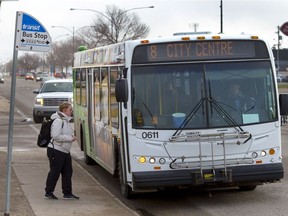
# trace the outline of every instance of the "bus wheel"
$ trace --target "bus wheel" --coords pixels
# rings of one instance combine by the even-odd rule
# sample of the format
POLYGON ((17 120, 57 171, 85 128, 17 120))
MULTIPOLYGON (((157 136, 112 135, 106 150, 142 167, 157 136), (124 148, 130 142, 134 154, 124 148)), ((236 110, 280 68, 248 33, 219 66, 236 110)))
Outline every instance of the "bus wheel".
POLYGON ((255 190, 257 186, 255 185, 251 185, 249 186, 239 186, 240 191, 250 191, 255 190))
POLYGON ((128 186, 125 182, 124 184, 123 175, 123 169, 121 164, 121 160, 119 160, 118 164, 119 178, 121 193, 126 199, 130 199, 134 196, 132 196, 132 191, 130 186, 128 186))
POLYGON ((115 136, 114 141, 114 149, 115 165, 114 163, 115 168, 114 170, 113 177, 116 177, 114 178, 119 179, 119 165, 120 167, 119 162, 120 164, 119 160, 120 162, 119 157, 120 157, 119 152, 119 147, 117 142, 117 138, 115 136))

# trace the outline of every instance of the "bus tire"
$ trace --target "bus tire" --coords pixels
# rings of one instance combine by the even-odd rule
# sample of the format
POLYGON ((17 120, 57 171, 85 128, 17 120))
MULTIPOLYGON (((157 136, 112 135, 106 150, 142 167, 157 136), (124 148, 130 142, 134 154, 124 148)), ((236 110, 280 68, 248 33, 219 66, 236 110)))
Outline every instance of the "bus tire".
POLYGON ((118 157, 119 158, 118 163, 119 178, 121 194, 127 199, 129 199, 133 198, 132 190, 130 186, 128 186, 125 182, 124 184, 123 175, 123 166, 122 168, 120 153, 118 157))
POLYGON ((239 186, 240 191, 252 191, 256 189, 257 185, 249 185, 245 186, 239 186))
POLYGON ((119 179, 119 160, 120 162, 119 157, 120 157, 119 153, 120 155, 119 150, 120 152, 119 147, 117 140, 116 136, 115 138, 114 136, 114 153, 115 163, 114 161, 115 165, 114 163, 115 168, 114 170, 113 177, 116 177, 114 178, 119 179))

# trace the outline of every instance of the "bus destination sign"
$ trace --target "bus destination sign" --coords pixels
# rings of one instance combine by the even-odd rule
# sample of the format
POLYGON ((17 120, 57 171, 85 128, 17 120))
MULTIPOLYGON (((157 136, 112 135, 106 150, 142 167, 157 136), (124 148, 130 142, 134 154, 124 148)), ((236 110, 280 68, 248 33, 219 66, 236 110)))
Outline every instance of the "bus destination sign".
MULTIPOLYGON (((262 42, 258 43, 255 41, 245 41, 231 40, 227 41, 197 41, 175 42, 154 44, 150 44, 142 46, 137 47, 134 54, 133 63, 156 62, 180 61, 199 60, 225 59, 254 58, 256 57, 255 48, 256 44, 259 50, 258 46, 264 45, 262 42)), ((267 52, 264 52, 263 55, 268 56, 267 52)))

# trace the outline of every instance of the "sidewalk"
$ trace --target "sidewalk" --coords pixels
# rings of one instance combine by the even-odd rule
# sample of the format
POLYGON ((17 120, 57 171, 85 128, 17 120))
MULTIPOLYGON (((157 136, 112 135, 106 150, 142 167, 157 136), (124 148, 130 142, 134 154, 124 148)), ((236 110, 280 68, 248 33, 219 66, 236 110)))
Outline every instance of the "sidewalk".
MULTIPOLYGON (((119 200, 110 193, 94 178, 73 160, 73 193, 80 197, 80 200, 62 200, 61 185, 61 178, 59 180, 54 194, 60 199, 58 200, 48 200, 44 199, 44 190, 46 178, 48 172, 49 166, 46 154, 46 149, 42 149, 37 147, 29 147, 25 150, 25 142, 21 147, 13 147, 12 162, 11 189, 10 200, 11 200, 10 209, 10 215, 34 216, 72 216, 107 216, 122 216, 139 215, 127 207, 119 200)), ((4 200, 1 205, 1 210, 5 212, 5 205, 6 183, 6 166, 7 137, 3 138, 5 134, 3 134, 4 127, 8 132, 9 112, 8 102, 4 100, 0 97, 0 138, 1 142, 0 153, 0 178, 0 194, 1 196, 0 201, 4 200)), ((33 137, 37 135, 32 126, 25 124, 14 128, 14 137, 18 137, 20 132, 27 136, 27 131, 30 131, 33 137)), ((15 113, 15 119, 19 117, 19 113, 15 113)))

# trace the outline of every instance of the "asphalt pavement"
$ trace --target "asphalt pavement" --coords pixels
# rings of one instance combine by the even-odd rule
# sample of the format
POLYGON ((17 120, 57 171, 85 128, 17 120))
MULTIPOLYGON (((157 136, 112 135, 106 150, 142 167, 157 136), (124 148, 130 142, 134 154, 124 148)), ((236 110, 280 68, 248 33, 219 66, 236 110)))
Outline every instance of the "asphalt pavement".
MULTIPOLYGON (((37 130, 33 124, 25 123, 20 123, 23 119, 20 112, 19 114, 15 108, 14 121, 13 139, 17 146, 13 146, 11 169, 12 170, 10 183, 11 185, 11 191, 9 195, 9 208, 6 210, 7 201, 6 197, 7 181, 7 176, 6 171, 9 117, 9 102, 0 96, 0 176, 0 191, 1 211, 7 215, 20 216, 55 216, 59 215, 64 216, 107 216, 122 216, 139 215, 137 212, 133 211, 126 206, 116 197, 107 190, 94 178, 86 171, 73 159, 73 193, 81 198, 78 200, 62 200, 61 179, 59 179, 56 189, 54 193, 60 199, 56 200, 48 200, 44 198, 46 177, 49 170, 49 165, 46 153, 46 149, 39 148, 36 144, 37 130), (35 146, 30 144, 35 142, 35 146)), ((77 143, 75 142, 71 152, 72 158, 77 158, 81 157, 77 143)))

